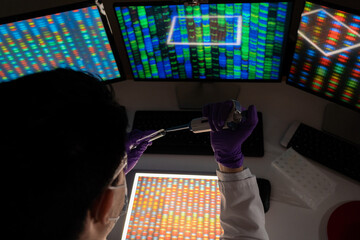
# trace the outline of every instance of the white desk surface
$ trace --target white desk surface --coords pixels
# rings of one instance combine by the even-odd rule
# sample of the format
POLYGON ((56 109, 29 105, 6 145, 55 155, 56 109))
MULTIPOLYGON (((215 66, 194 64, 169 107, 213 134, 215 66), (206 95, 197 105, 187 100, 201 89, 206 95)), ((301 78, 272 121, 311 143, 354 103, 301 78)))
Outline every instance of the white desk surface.
MULTIPOLYGON (((254 103, 258 110, 263 113, 263 119, 265 154, 263 158, 245 158, 245 164, 256 176, 272 180, 272 175, 269 170, 271 162, 287 150, 278 143, 288 127, 293 121, 297 120, 314 127, 320 129, 322 122, 322 116, 325 106, 330 102, 282 83, 238 83, 241 89, 238 100, 244 107, 254 103)), ((318 164, 313 163, 317 167, 337 184, 335 193, 327 199, 315 210, 307 209, 276 201, 271 201, 269 210, 266 214, 266 226, 270 239, 282 240, 327 239, 326 230, 327 222, 332 211, 341 204, 349 201, 360 200, 360 184, 318 164)), ((121 104, 126 106, 128 114, 130 127, 136 110, 178 110, 175 89, 176 83, 144 82, 125 81, 113 84, 117 99, 121 104)), ((198 171, 211 172, 216 170, 216 164, 212 156, 170 155, 144 154, 136 167, 137 169, 160 170, 198 171)), ((110 235, 111 239, 119 239, 115 229, 115 234, 110 235)))

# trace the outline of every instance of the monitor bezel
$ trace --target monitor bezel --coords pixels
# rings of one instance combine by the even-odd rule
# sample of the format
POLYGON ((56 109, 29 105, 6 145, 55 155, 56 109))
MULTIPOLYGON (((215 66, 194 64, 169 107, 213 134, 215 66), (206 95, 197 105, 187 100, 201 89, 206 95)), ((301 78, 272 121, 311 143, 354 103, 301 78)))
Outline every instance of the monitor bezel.
POLYGON ((63 12, 70 11, 82 8, 91 7, 96 7, 98 10, 110 45, 117 66, 121 77, 106 80, 102 79, 102 83, 106 84, 110 84, 115 82, 124 81, 125 79, 125 72, 120 62, 116 45, 112 36, 110 27, 106 18, 100 11, 98 6, 96 5, 95 1, 86 0, 86 1, 79 2, 71 4, 63 5, 55 7, 19 14, 0 18, 0 25, 7 24, 11 23, 44 16, 63 12))
POLYGON ((104 5, 113 33, 115 43, 121 51, 126 53, 121 56, 121 62, 125 69, 127 69, 126 75, 130 81, 131 80, 142 82, 194 82, 228 82, 239 83, 243 82, 252 83, 278 83, 282 82, 283 78, 287 76, 287 65, 286 63, 289 58, 286 53, 288 46, 291 41, 291 37, 292 15, 294 11, 295 0, 256 0, 252 1, 248 0, 209 0, 199 1, 205 4, 234 3, 250 3, 273 2, 286 2, 290 3, 286 18, 287 18, 287 23, 285 26, 285 35, 282 50, 283 54, 281 61, 279 75, 277 79, 219 79, 212 78, 202 79, 176 79, 172 78, 156 79, 153 78, 135 79, 132 72, 132 68, 130 64, 128 54, 126 50, 125 45, 120 28, 119 22, 116 15, 115 7, 120 6, 162 5, 179 5, 189 1, 177 0, 167 0, 163 1, 159 0, 104 0, 104 5))
POLYGON ((316 4, 321 5, 338 10, 347 12, 351 14, 359 15, 360 17, 360 9, 355 9, 344 6, 342 6, 338 4, 331 3, 320 0, 304 0, 302 4, 302 10, 300 14, 300 16, 297 22, 296 23, 296 34, 295 39, 291 48, 291 54, 289 54, 289 61, 290 61, 287 72, 286 80, 286 84, 301 90, 305 92, 316 96, 331 102, 333 102, 347 108, 360 113, 360 109, 359 109, 354 106, 337 99, 332 98, 328 97, 323 93, 319 93, 311 90, 311 89, 301 87, 297 84, 289 81, 290 69, 292 65, 293 58, 296 48, 295 48, 298 38, 298 30, 300 26, 301 22, 301 14, 303 13, 305 6, 306 2, 310 2, 316 4))

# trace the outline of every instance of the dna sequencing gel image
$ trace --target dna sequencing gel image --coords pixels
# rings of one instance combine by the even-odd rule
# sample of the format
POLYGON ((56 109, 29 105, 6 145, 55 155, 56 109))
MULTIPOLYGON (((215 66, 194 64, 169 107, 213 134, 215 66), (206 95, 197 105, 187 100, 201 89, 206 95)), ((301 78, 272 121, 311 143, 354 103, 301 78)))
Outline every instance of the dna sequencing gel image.
POLYGON ((84 70, 100 76, 105 80, 121 77, 107 37, 106 32, 97 7, 93 6, 34 18, 1 25, 0 26, 0 82, 9 81, 25 75, 46 70, 50 70, 59 67, 67 67, 76 70, 84 70))
POLYGON ((202 4, 198 6, 171 5, 157 6, 116 6, 115 8, 132 70, 135 79, 237 79, 254 80, 258 79, 267 80, 279 79, 280 74, 284 40, 286 36, 287 14, 290 8, 288 3, 283 2, 275 3, 242 3, 220 4, 202 4))
POLYGON ((306 2, 300 25, 296 47, 289 76, 288 81, 302 88, 323 96, 329 99, 337 99, 343 103, 351 105, 360 110, 360 16, 308 2, 306 2))
POLYGON ((212 240, 219 239, 222 232, 220 225, 220 194, 218 187, 217 178, 214 176, 196 176, 169 174, 148 174, 138 173, 134 182, 132 197, 130 203, 122 239, 185 239, 212 240))

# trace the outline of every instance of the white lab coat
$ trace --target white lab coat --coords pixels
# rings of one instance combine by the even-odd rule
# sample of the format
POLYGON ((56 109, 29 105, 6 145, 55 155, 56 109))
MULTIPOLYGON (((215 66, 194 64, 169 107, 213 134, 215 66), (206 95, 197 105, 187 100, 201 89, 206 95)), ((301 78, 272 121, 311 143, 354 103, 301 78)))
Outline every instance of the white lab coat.
POLYGON ((223 173, 218 170, 217 174, 219 181, 219 186, 221 194, 221 208, 220 221, 224 232, 220 239, 223 240, 260 240, 269 239, 268 235, 265 228, 265 215, 259 193, 258 187, 255 176, 251 174, 250 169, 244 169, 243 171, 236 173, 223 173))

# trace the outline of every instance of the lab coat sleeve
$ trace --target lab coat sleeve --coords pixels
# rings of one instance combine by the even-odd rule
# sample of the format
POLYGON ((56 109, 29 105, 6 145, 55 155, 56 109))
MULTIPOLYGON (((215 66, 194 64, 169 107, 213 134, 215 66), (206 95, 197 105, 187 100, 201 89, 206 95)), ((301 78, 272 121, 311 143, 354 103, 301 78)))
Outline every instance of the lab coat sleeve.
POLYGON ((260 197, 256 177, 252 175, 249 169, 246 169, 238 173, 224 173, 217 170, 217 175, 219 179, 219 187, 221 195, 221 207, 220 222, 224 232, 223 233, 220 239, 223 240, 265 240, 269 238, 265 228, 265 215, 262 203, 260 197))

